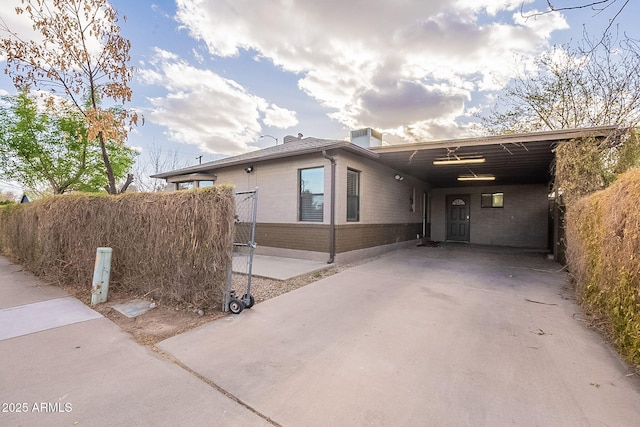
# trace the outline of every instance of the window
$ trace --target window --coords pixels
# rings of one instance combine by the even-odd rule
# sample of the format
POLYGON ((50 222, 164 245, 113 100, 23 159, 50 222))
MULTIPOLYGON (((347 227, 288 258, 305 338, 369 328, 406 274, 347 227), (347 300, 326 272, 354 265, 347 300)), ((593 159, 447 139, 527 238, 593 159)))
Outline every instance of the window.
POLYGON ((323 222, 324 191, 324 167, 304 169, 299 170, 299 221, 323 222))
POLYGON ((199 188, 202 188, 212 186, 214 185, 214 181, 209 180, 207 181, 199 181, 199 188))
POLYGON ((504 193, 482 193, 481 198, 481 208, 504 208, 504 193))
POLYGON ((190 182, 181 182, 177 183, 177 190, 190 190, 194 188, 194 184, 193 181, 188 181, 190 182))
POLYGON ((360 172, 348 168, 347 173, 347 221, 359 221, 359 192, 360 172))

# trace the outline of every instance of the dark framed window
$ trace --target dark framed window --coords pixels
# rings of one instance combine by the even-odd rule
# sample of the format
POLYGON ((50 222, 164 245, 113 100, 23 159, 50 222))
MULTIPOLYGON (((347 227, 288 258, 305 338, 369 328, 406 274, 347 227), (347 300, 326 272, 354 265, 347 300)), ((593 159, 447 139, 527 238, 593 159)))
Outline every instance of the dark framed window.
POLYGON ((299 221, 323 222, 324 192, 324 167, 317 168, 300 169, 298 174, 299 200, 299 221))
POLYGON ((190 190, 194 188, 195 188, 193 180, 188 182, 181 182, 177 183, 177 190, 190 190))
POLYGON ((504 193, 500 192, 496 193, 481 193, 481 208, 504 208, 504 193))
POLYGON ((359 206, 360 184, 360 172, 352 169, 347 169, 347 221, 354 222, 359 220, 360 209, 359 206))

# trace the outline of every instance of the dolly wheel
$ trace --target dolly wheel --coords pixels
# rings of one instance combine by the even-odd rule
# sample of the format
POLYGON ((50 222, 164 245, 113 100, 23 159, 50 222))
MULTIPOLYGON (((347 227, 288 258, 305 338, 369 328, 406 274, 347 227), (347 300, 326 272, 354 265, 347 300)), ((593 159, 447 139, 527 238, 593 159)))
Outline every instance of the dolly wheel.
POLYGON ((255 300, 253 296, 254 295, 248 294, 250 295, 244 294, 242 298, 242 300, 245 304, 245 308, 249 309, 250 308, 255 304, 255 300))
POLYGON ((229 311, 230 311, 234 314, 238 314, 243 311, 244 307, 244 303, 240 300, 236 298, 232 298, 229 303, 229 311))

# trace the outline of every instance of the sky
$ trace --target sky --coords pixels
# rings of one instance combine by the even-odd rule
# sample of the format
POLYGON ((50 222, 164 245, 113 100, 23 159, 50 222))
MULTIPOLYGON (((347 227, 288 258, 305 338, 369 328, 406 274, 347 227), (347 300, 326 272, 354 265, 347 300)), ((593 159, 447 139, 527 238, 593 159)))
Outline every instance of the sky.
MULTIPOLYGON (((306 0, 110 0, 120 17, 121 35, 131 40, 131 64, 136 70, 131 86, 134 95, 127 106, 143 114, 145 125, 134 128, 127 143, 144 154, 157 149, 176 158, 169 166, 187 166, 282 143, 284 135, 302 135, 331 139, 348 139, 350 130, 371 127, 382 132, 384 141, 390 144, 469 137, 481 133, 476 115, 486 114, 495 103, 498 94, 516 73, 518 63, 525 66, 554 45, 580 41, 584 31, 598 35, 624 2, 617 0, 602 12, 586 9, 534 16, 536 12, 546 10, 548 2, 536 0, 306 0)), ((639 39, 640 33, 634 21, 640 14, 639 2, 630 2, 615 22, 620 31, 639 39)), ((21 0, 2 0, 0 15, 7 25, 29 37, 29 25, 13 11, 21 0)), ((8 76, 0 73, 0 94, 16 93, 8 76)), ((558 0, 552 3, 558 8, 576 4, 575 0, 558 0)))

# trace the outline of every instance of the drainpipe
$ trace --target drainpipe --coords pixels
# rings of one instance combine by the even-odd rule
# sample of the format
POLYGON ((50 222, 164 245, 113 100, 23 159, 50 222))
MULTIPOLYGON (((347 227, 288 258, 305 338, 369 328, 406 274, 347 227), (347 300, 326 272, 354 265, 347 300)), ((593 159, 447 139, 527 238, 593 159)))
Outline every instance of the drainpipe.
POLYGON ((335 177, 336 163, 335 158, 327 155, 326 150, 323 150, 322 153, 323 157, 331 162, 331 203, 330 218, 329 253, 330 257, 327 263, 334 263, 336 242, 335 239, 335 202, 336 198, 335 189, 335 177))

